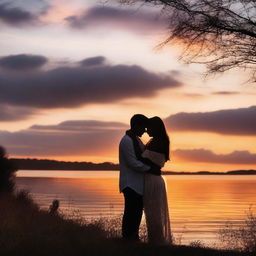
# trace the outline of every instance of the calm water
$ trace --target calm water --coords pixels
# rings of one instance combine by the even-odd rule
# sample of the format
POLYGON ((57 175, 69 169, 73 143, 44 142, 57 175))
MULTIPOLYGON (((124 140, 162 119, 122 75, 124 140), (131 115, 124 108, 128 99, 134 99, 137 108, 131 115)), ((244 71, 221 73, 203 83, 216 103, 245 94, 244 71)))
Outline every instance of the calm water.
MULTIPOLYGON (((225 176, 219 175, 170 175, 165 177, 168 191, 168 199, 172 230, 177 240, 181 239, 184 244, 191 241, 200 240, 207 244, 212 243, 217 241, 217 231, 228 221, 232 221, 238 225, 242 223, 250 206, 255 209, 254 205, 256 198, 256 176, 234 175, 225 176)), ((42 208, 48 208, 52 200, 56 199, 60 200, 61 210, 66 213, 75 210, 79 210, 80 214, 86 218, 97 217, 105 217, 120 216, 123 211, 123 197, 118 190, 118 177, 119 173, 114 171, 19 171, 17 175, 17 183, 19 189, 26 189, 30 191, 32 195, 42 208)))

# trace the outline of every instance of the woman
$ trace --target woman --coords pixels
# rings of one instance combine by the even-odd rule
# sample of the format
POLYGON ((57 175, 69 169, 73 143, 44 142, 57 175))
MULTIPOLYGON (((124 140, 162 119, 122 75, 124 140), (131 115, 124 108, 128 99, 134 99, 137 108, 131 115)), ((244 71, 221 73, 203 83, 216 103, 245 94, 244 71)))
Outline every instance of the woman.
MULTIPOLYGON (((165 182, 162 176, 153 175, 149 173, 145 175, 144 194, 144 210, 146 219, 146 223, 148 232, 148 242, 156 244, 172 244, 172 239, 168 208, 168 204, 166 191, 165 182)), ((158 117, 154 117, 149 119, 147 130, 148 135, 153 138, 146 144, 145 150, 142 154, 142 157, 152 162, 161 168, 164 166, 165 162, 169 160, 169 138, 166 131, 163 121, 158 117)))

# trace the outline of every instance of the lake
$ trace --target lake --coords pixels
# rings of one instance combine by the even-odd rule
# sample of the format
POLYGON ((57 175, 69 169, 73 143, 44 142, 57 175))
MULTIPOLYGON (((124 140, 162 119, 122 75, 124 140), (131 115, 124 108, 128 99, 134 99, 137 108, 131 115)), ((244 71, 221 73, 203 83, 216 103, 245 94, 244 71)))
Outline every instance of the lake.
MULTIPOLYGON (((225 225, 226 221, 231 221, 239 226, 245 218, 250 206, 254 209, 254 205, 256 198, 256 175, 164 175, 166 181, 168 193, 168 199, 172 231, 176 239, 181 241, 182 244, 187 244, 192 241, 200 240, 206 244, 211 244, 218 241, 218 230, 225 225)), ((119 193, 118 186, 119 171, 27 171, 17 171, 17 183, 18 189, 24 189, 29 190, 37 203, 43 208, 48 209, 53 199, 58 199, 60 202, 60 208, 63 213, 68 214, 77 212, 86 219, 102 217, 120 217, 123 211, 123 196, 119 193)))

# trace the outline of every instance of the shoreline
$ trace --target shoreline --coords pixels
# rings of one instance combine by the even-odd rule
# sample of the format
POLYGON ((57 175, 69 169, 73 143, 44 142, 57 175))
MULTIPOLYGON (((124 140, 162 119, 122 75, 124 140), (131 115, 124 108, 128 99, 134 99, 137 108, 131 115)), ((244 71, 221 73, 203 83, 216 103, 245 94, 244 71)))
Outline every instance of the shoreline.
POLYGON ((42 210, 34 201, 28 193, 22 191, 17 194, 7 195, 0 197, 0 202, 5 205, 5 211, 0 213, 0 226, 3 228, 1 233, 6 235, 1 236, 1 243, 0 254, 13 256, 14 255, 38 255, 42 256, 61 255, 65 256, 72 255, 80 255, 115 256, 119 255, 128 256, 141 256, 156 255, 167 256, 171 255, 188 256, 194 255, 201 256, 245 256, 254 255, 254 253, 223 249, 211 248, 203 245, 200 241, 196 241, 188 245, 177 244, 173 245, 154 245, 143 242, 136 242, 124 241, 112 227, 103 228, 106 222, 99 222, 91 223, 74 218, 66 218, 57 212, 51 214, 49 210, 42 210))
MULTIPOLYGON (((119 165, 114 163, 108 162, 97 163, 89 162, 83 161, 85 162, 69 161, 62 161, 47 159, 20 158, 11 158, 10 160, 16 168, 18 170, 35 171, 33 170, 40 171, 86 171, 119 171, 119 165)), ((162 175, 256 175, 256 169, 237 169, 239 170, 219 171, 221 172, 213 171, 198 171, 192 172, 186 171, 182 171, 166 170, 162 171, 162 175)))
MULTIPOLYGON (((233 175, 256 175, 256 170, 237 170, 237 171, 217 172, 182 172, 164 171, 163 170, 162 175, 233 175)), ((115 169, 116 170, 108 169, 84 169, 23 169, 19 168, 18 171, 30 171, 28 172, 39 171, 45 172, 52 171, 62 171, 66 172, 71 171, 77 172, 75 171, 86 172, 119 172, 119 170, 115 169)))

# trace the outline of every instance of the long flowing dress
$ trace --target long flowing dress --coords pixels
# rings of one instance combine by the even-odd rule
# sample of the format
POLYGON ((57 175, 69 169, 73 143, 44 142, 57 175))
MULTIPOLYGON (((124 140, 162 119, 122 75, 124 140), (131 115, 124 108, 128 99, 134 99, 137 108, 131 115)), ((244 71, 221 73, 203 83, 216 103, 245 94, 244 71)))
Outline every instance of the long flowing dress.
MULTIPOLYGON (((169 215, 168 204, 166 189, 165 181, 162 176, 160 176, 149 174, 145 174, 144 195, 144 210, 146 221, 148 236, 148 242, 154 244, 163 245, 172 243, 172 238, 169 215)), ((165 154, 146 149, 142 155, 143 158, 147 158, 160 167, 163 167, 165 163, 165 154)))

